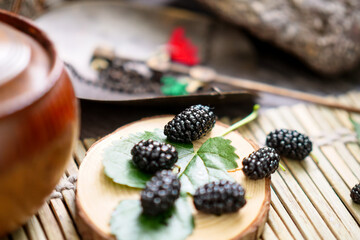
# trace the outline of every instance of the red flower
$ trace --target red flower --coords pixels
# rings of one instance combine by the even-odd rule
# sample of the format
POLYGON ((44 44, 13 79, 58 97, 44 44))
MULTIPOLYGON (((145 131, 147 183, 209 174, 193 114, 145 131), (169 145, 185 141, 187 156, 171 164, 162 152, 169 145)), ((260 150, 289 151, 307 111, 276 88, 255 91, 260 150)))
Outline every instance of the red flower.
POLYGON ((171 35, 170 39, 168 43, 171 60, 177 62, 192 66, 193 65, 195 65, 199 63, 198 50, 196 46, 188 39, 185 36, 185 31, 183 28, 179 27, 175 29, 174 29, 171 35))

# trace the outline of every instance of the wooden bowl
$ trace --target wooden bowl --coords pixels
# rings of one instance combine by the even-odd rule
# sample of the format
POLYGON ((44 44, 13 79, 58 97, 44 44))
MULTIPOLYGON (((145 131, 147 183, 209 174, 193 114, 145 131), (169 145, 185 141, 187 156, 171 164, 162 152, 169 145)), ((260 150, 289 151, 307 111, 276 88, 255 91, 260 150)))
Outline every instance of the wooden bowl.
POLYGON ((68 76, 51 42, 44 33, 27 20, 0 9, 0 72, 5 73, 0 76, 0 210, 0 236, 4 235, 22 224, 39 209, 62 175, 67 163, 71 156, 72 148, 78 135, 78 103, 68 76))

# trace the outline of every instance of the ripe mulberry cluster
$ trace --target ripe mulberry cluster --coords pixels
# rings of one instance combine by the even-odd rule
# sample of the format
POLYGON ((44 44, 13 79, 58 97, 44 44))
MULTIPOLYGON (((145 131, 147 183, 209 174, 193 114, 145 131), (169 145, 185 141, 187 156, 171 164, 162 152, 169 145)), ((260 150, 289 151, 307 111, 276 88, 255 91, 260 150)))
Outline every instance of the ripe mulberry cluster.
POLYGON ((312 143, 309 138, 305 135, 300 133, 295 130, 282 129, 278 129, 271 132, 267 135, 266 142, 266 146, 273 148, 282 156, 287 157, 292 159, 301 160, 308 156, 312 149, 312 143))
POLYGON ((274 173, 279 166, 280 158, 278 154, 275 150, 275 149, 267 147, 264 147, 252 153, 242 161, 244 174, 250 178, 255 180, 257 179, 261 179, 265 177, 269 177, 272 173, 274 173))
POLYGON ((153 140, 142 140, 132 148, 131 153, 133 157, 132 159, 135 165, 141 170, 148 173, 154 173, 159 170, 166 169, 171 169, 172 167, 178 159, 178 154, 176 150, 172 145, 158 142, 153 140))
POLYGON ((182 112, 174 117, 164 128, 164 133, 170 141, 188 143, 199 139, 204 136, 212 130, 216 121, 216 117, 213 113, 208 106, 199 105, 195 105, 186 109, 182 112))
POLYGON ((350 195, 352 199, 355 203, 360 204, 360 184, 356 184, 352 189, 350 195))
POLYGON ((180 195, 180 183, 176 176, 169 170, 163 170, 156 173, 147 183, 145 189, 141 193, 141 203, 144 215, 154 216, 165 212, 173 206, 175 201, 180 195))
POLYGON ((194 197, 194 203, 197 210, 207 213, 218 215, 235 212, 237 211, 246 204, 245 195, 245 191, 242 186, 235 182, 225 181, 227 180, 220 180, 222 181, 208 183, 201 187, 196 190, 194 197))

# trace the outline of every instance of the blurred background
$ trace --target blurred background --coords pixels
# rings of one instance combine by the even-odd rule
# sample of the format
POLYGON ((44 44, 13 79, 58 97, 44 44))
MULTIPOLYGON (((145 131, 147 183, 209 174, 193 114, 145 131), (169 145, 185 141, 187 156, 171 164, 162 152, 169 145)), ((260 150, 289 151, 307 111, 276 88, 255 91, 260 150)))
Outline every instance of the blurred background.
MULTIPOLYGON (((175 113, 185 105, 191 102, 201 102, 203 98, 195 98, 189 101, 147 101, 144 96, 155 98, 159 96, 109 91, 84 83, 84 79, 94 79, 98 74, 89 66, 96 47, 102 45, 114 47, 116 53, 131 59, 143 61, 159 46, 167 42, 175 28, 181 26, 185 31, 186 36, 197 48, 201 64, 211 67, 219 73, 320 95, 336 95, 360 88, 360 70, 359 66, 360 50, 360 2, 356 0, 331 1, 315 0, 298 1, 292 0, 255 1, 251 0, 138 0, 126 1, 26 0, 20 1, 0 0, 0 8, 17 11, 22 15, 33 19, 54 41, 63 60, 73 68, 69 68, 77 95, 81 100, 82 118, 81 137, 93 137, 103 135, 126 123, 148 116, 167 113, 175 113)), ((219 117, 226 116, 231 118, 241 116, 249 112, 254 101, 259 102, 264 109, 281 105, 289 105, 299 102, 292 99, 266 94, 255 95, 243 92, 235 96, 206 100, 214 106, 226 104, 227 108, 219 107, 216 111, 219 117)), ((233 89, 220 86, 217 90, 226 92, 233 89)))

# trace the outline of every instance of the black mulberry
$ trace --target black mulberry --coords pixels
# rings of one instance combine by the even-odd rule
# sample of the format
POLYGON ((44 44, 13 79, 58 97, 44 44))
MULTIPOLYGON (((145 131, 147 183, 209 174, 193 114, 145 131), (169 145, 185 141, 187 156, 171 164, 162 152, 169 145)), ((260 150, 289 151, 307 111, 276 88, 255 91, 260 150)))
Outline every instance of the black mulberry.
POLYGON ((312 149, 312 143, 309 138, 305 135, 300 133, 295 130, 282 129, 278 129, 271 132, 267 135, 266 142, 266 146, 273 148, 282 156, 287 157, 292 159, 301 160, 308 156, 312 149))
POLYGON ((182 112, 174 117, 164 128, 164 133, 170 141, 179 142, 189 143, 193 141, 197 140, 204 136, 212 130, 216 121, 216 117, 210 109, 210 107, 201 105, 195 105, 186 109, 182 112))
POLYGON ((133 157, 132 159, 135 165, 141 170, 148 173, 154 173, 159 170, 166 169, 171 169, 172 167, 178 159, 178 154, 176 150, 172 145, 158 142, 150 139, 151 140, 143 140, 138 143, 132 148, 131 153, 133 157))
POLYGON ((360 204, 360 184, 356 184, 352 189, 350 195, 352 199, 355 203, 360 204))
POLYGON ((246 204, 245 195, 245 191, 241 185, 235 182, 231 182, 226 180, 220 180, 222 181, 212 182, 204 185, 196 190, 194 197, 194 203, 197 210, 207 213, 218 215, 235 212, 237 211, 246 204))
POLYGON ((257 179, 261 179, 265 177, 269 177, 272 173, 274 173, 279 166, 280 158, 278 154, 275 150, 275 149, 267 147, 264 147, 252 153, 242 161, 243 167, 242 169, 245 175, 252 179, 256 180, 257 179))
POLYGON ((169 170, 163 170, 158 172, 146 183, 146 187, 141 193, 141 203, 144 215, 154 216, 165 212, 173 206, 175 201, 179 197, 180 193, 180 187, 181 185, 175 174, 174 174, 169 170))

